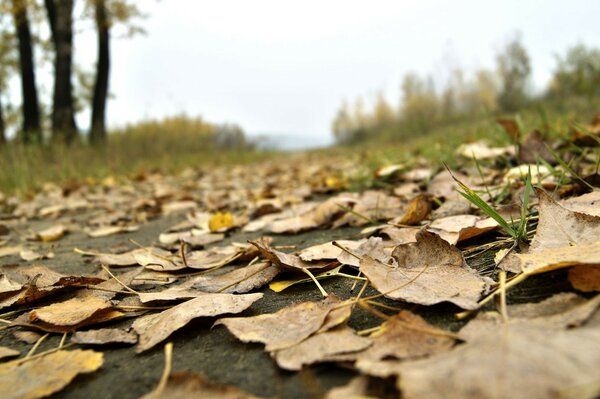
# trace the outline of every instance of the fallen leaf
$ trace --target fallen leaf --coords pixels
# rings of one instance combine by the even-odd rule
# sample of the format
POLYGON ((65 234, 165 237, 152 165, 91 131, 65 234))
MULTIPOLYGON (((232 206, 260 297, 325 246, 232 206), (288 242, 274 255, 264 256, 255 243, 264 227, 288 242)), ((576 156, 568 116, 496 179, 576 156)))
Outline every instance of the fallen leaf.
POLYGON ((33 322, 39 320, 43 322, 59 326, 71 326, 79 324, 93 317, 98 312, 105 311, 113 307, 112 305, 104 299, 92 296, 83 299, 75 298, 62 302, 56 303, 33 310, 29 314, 29 320, 33 322))
POLYGON ((146 304, 151 302, 162 301, 180 301, 184 299, 192 299, 204 294, 206 294, 199 290, 189 288, 189 283, 185 287, 175 286, 162 291, 154 292, 141 292, 138 296, 142 304, 146 304))
POLYGON ((97 370, 103 364, 103 354, 89 350, 74 350, 70 351, 62 350, 41 357, 32 361, 15 360, 7 363, 0 364, 0 386, 5 387, 3 394, 4 399, 42 398, 59 391, 69 384, 78 374, 89 373, 97 370))
POLYGON ((20 354, 20 352, 16 350, 7 347, 1 346, 0 347, 0 360, 7 358, 19 356, 20 354))
POLYGON ((40 339, 42 335, 34 331, 22 330, 18 330, 20 331, 15 331, 13 332, 13 336, 20 341, 30 344, 34 344, 35 343, 40 339))
POLYGON ((575 266, 569 270, 568 278, 574 288, 578 290, 583 292, 587 292, 600 291, 600 267, 575 266))
POLYGON ((438 235, 450 244, 454 245, 461 241, 474 237, 495 229, 498 227, 498 223, 492 218, 484 218, 473 215, 458 215, 435 219, 427 228, 427 230, 438 235))
POLYGON ((358 336, 353 330, 347 327, 316 334, 293 346, 272 352, 271 355, 280 367, 287 370, 300 370, 303 366, 321 362, 326 362, 337 355, 352 353, 361 351, 369 347, 372 343, 370 339, 358 336))
POLYGON ((138 338, 136 333, 132 331, 129 332, 118 328, 106 328, 97 330, 79 331, 75 332, 71 338, 71 342, 79 344, 95 345, 116 344, 136 344, 138 338))
POLYGON ((514 156, 515 154, 514 146, 500 147, 490 147, 487 143, 479 141, 474 143, 462 144, 456 150, 457 155, 459 155, 468 159, 475 159, 480 160, 495 159, 501 157, 514 156))
POLYGON ((94 238, 105 237, 117 234, 132 232, 139 230, 139 226, 132 225, 130 226, 103 226, 92 229, 84 229, 85 233, 90 237, 94 238))
POLYGON ((303 269, 312 270, 310 271, 317 270, 321 271, 337 266, 329 262, 322 263, 324 262, 311 263, 303 261, 298 255, 289 254, 273 249, 263 240, 254 241, 248 241, 259 250, 262 255, 274 264, 289 270, 298 271, 302 271, 303 269))
POLYGON ((426 305, 431 305, 447 301, 465 309, 474 309, 478 306, 477 302, 486 289, 486 282, 472 271, 466 264, 460 250, 452 246, 435 234, 423 230, 417 234, 417 242, 401 245, 394 249, 393 256, 397 262, 397 266, 393 266, 374 260, 367 256, 363 257, 360 263, 360 269, 378 291, 393 299, 400 299, 408 302, 426 305))
POLYGON ((223 240, 226 235, 219 233, 208 233, 194 234, 194 231, 184 231, 186 232, 163 233, 159 235, 159 242, 164 245, 170 246, 174 245, 178 245, 180 241, 183 241, 194 248, 201 247, 223 240))
POLYGON ((209 382, 202 375, 189 372, 178 372, 170 374, 166 384, 163 388, 158 388, 143 396, 141 399, 184 399, 188 398, 227 399, 261 399, 258 397, 250 394, 236 387, 209 382))
MULTIPOLYGON (((548 331, 547 327, 533 326, 520 324, 495 324, 477 337, 451 351, 432 356, 426 359, 399 364, 397 371, 400 375, 398 385, 405 398, 446 398, 450 396, 465 398, 499 398, 532 399, 554 397, 557 391, 566 387, 585 384, 597 377, 597 371, 600 366, 600 330, 587 328, 548 331)), ((593 396, 599 395, 600 391, 596 391, 593 396)))
POLYGON ((7 276, 3 274, 0 274, 0 295, 4 296, 3 294, 9 293, 13 293, 19 291, 20 291, 23 286, 23 285, 17 282, 13 281, 7 276))
POLYGON ((138 264, 152 270, 163 271, 174 271, 184 269, 186 266, 181 262, 175 260, 170 252, 153 248, 142 252, 138 252, 133 255, 138 264))
POLYGON ((22 248, 21 246, 14 246, 10 247, 0 247, 0 258, 4 257, 18 254, 21 252, 22 248))
MULTIPOLYGON (((336 260, 342 251, 339 247, 335 246, 331 241, 326 243, 315 245, 301 250, 298 255, 300 259, 306 262, 309 262, 321 260, 336 260)), ((348 249, 353 249, 358 243, 357 241, 345 240, 340 240, 336 242, 348 249)))
POLYGON ((68 232, 67 228, 61 224, 57 224, 59 225, 54 225, 46 229, 37 232, 33 238, 40 241, 46 242, 59 240, 61 238, 68 232))
POLYGON ((321 302, 305 302, 288 306, 275 313, 248 317, 223 318, 217 321, 214 326, 223 325, 242 342, 264 342, 266 351, 271 351, 288 348, 299 343, 320 329, 324 323, 327 316, 335 306, 340 305, 340 300, 335 295, 331 295, 321 302))
POLYGON ((357 355, 357 367, 365 372, 367 367, 361 367, 361 362, 370 362, 391 359, 401 360, 418 358, 450 350, 456 342, 447 331, 440 330, 427 323, 423 318, 408 311, 402 311, 396 315, 385 321, 378 330, 369 336, 373 344, 369 349, 357 355))
POLYGON ((600 216, 596 216, 572 211, 557 203, 551 196, 541 189, 535 189, 539 199, 539 219, 536 232, 530 246, 529 253, 539 252, 545 249, 552 248, 567 247, 571 245, 577 245, 590 244, 596 242, 600 236, 600 216))
POLYGON ((592 191, 592 192, 576 197, 569 198, 561 201, 560 204, 566 208, 572 211, 600 217, 600 191, 592 191))
POLYGON ((211 232, 221 232, 226 231, 235 226, 234 220, 233 216, 231 212, 217 212, 211 216, 208 222, 208 226, 211 232))
MULTIPOLYGON (((345 225, 356 226, 361 226, 369 223, 375 220, 385 220, 390 219, 396 216, 402 211, 403 203, 398 197, 390 196, 380 191, 374 191, 370 190, 361 194, 356 203, 352 208, 352 212, 348 212, 332 224, 334 228, 340 227, 345 225)), ((413 214, 417 217, 417 209, 416 205, 413 214)), ((420 205, 418 211, 421 212, 420 205)))
POLYGON ((333 221, 339 215, 344 213, 340 205, 346 207, 356 199, 346 196, 341 195, 329 199, 319 204, 308 211, 302 214, 285 219, 273 221, 266 227, 269 231, 277 234, 286 233, 296 233, 302 231, 325 226, 333 221))
POLYGON ((218 276, 200 276, 193 278, 190 282, 193 288, 203 292, 245 293, 261 287, 269 282, 280 273, 281 269, 266 262, 258 262, 218 276))
POLYGON ((32 261, 46 259, 50 259, 54 257, 54 253, 52 252, 48 252, 41 254, 30 249, 23 249, 19 254, 20 258, 25 261, 32 261))
POLYGON ((391 251, 386 251, 382 238, 378 237, 371 237, 368 239, 357 242, 358 246, 354 245, 346 249, 352 251, 352 255, 346 251, 341 252, 337 260, 342 264, 352 266, 359 267, 360 261, 364 256, 368 256, 378 261, 385 262, 390 259, 391 251))
POLYGON ((138 354, 149 349, 161 342, 169 336, 175 331, 183 327, 190 321, 195 318, 202 317, 212 317, 223 314, 230 313, 237 313, 241 312, 249 307, 264 295, 261 293, 237 295, 229 294, 213 293, 215 294, 206 294, 178 305, 162 312, 138 318, 132 325, 133 329, 139 334, 139 342, 135 349, 138 354))
POLYGON ((241 257, 244 253, 246 249, 233 245, 228 245, 230 246, 208 248, 207 250, 193 251, 186 255, 186 262, 189 268, 200 269, 204 270, 221 267, 230 263, 241 257))
POLYGON ((549 248, 528 253, 512 253, 507 256, 501 266, 509 271, 520 272, 529 275, 537 274, 568 267, 575 266, 595 267, 600 265, 600 241, 594 243, 571 246, 549 248))
POLYGON ((413 225, 417 224, 422 221, 427 217, 429 213, 431 208, 429 200, 425 195, 419 195, 411 200, 404 211, 404 215, 399 218, 395 218, 392 222, 393 224, 408 225, 413 225))

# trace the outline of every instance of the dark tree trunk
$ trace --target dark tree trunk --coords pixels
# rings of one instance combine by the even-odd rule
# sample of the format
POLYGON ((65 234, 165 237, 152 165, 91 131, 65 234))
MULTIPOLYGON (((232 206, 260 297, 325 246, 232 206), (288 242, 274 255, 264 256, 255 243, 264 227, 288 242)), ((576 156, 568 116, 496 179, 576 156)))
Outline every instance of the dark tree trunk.
POLYGON ((13 12, 19 47, 19 55, 22 93, 23 101, 23 134, 22 138, 25 143, 29 142, 33 137, 37 142, 41 141, 40 117, 39 110, 35 77, 35 72, 32 42, 26 5, 26 1, 22 0, 13 0, 13 12))
POLYGON ((106 139, 106 132, 105 121, 106 107, 108 92, 108 86, 110 66, 110 39, 109 35, 110 27, 110 23, 107 14, 106 4, 104 0, 96 0, 95 5, 95 17, 98 35, 98 54, 95 85, 94 87, 90 140, 93 143, 103 143, 106 139))
POLYGON ((74 112, 71 77, 72 73, 73 45, 72 19, 73 5, 73 0, 45 0, 45 3, 52 34, 52 39, 55 51, 55 72, 52 119, 53 140, 59 139, 69 144, 77 136, 77 130, 74 117, 74 112))
POLYGON ((3 145, 6 141, 5 128, 5 124, 3 112, 3 107, 1 101, 1 97, 0 99, 0 145, 3 145))

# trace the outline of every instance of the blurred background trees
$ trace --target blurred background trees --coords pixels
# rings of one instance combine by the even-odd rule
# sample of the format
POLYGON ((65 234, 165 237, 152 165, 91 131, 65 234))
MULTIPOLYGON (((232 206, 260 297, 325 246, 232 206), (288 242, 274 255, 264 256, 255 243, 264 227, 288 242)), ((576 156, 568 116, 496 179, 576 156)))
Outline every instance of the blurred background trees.
POLYGON ((400 140, 410 136, 424 134, 438 126, 456 123, 468 119, 513 114, 525 109, 572 108, 576 104, 590 108, 597 104, 594 99, 600 100, 600 50, 579 44, 569 47, 564 54, 556 56, 556 67, 546 89, 536 94, 532 91, 531 77, 533 68, 528 53, 518 34, 503 46, 496 56, 494 70, 480 69, 468 75, 461 69, 447 71, 448 79, 444 82, 435 81, 431 76, 410 72, 403 77, 400 86, 400 100, 397 106, 390 105, 381 93, 370 103, 360 97, 355 100, 353 107, 345 100, 332 123, 332 131, 337 142, 343 144, 354 143, 370 139, 400 140))

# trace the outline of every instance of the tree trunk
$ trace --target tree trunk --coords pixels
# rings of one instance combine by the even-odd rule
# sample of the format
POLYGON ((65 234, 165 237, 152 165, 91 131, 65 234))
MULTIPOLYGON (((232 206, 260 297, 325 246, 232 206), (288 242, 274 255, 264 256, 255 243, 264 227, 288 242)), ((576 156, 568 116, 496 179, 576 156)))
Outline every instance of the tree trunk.
POLYGON ((103 143, 106 139, 106 132, 105 121, 106 107, 108 92, 108 85, 110 66, 110 36, 109 38, 110 23, 108 19, 105 0, 96 0, 95 5, 95 17, 98 35, 98 54, 95 85, 94 87, 90 140, 93 143, 103 143))
POLYGON ((39 142, 41 141, 40 117, 35 78, 35 70, 31 35, 26 5, 26 1, 22 0, 13 0, 13 14, 19 46, 19 56, 23 104, 22 108, 23 116, 23 132, 22 139, 25 143, 30 142, 32 138, 39 142))
POLYGON ((6 143, 5 126, 5 124, 3 112, 3 107, 1 101, 1 97, 0 100, 0 146, 6 143))
POLYGON ((73 0, 45 0, 46 8, 51 29, 53 42, 55 50, 55 72, 53 102, 52 122, 53 140, 61 140, 66 143, 71 143, 77 134, 77 129, 75 124, 71 77, 72 73, 73 45, 72 19, 73 5, 73 0))

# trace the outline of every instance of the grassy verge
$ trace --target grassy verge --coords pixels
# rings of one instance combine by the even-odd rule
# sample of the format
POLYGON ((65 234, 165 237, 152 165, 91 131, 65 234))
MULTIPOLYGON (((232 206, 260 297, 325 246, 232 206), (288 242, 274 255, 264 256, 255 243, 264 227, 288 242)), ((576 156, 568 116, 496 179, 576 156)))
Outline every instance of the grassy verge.
POLYGON ((218 148, 204 138, 189 134, 141 135, 115 134, 110 136, 106 146, 95 148, 80 142, 70 146, 59 145, 45 146, 25 146, 12 143, 0 148, 0 191, 9 194, 26 195, 37 190, 46 182, 60 183, 93 179, 100 179, 110 176, 132 176, 142 172, 159 171, 166 173, 178 172, 188 167, 208 167, 212 165, 235 164, 250 162, 269 155, 249 148, 241 148, 233 150, 226 150, 218 148))

